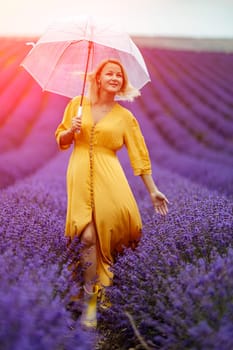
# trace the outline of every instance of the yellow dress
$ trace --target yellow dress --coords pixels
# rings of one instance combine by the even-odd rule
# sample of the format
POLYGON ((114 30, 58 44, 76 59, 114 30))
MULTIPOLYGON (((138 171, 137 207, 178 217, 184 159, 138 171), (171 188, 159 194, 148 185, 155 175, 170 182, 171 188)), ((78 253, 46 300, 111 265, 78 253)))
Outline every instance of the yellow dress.
MULTIPOLYGON (((67 211, 65 235, 72 238, 80 235, 88 223, 94 220, 97 232, 97 271, 100 283, 105 286, 110 285, 113 275, 109 268, 114 260, 114 253, 121 251, 124 246, 131 246, 140 239, 142 224, 140 214, 136 202, 116 153, 121 147, 126 146, 131 164, 135 175, 151 174, 151 165, 147 149, 137 121, 130 111, 116 102, 111 111, 102 118, 98 123, 94 123, 92 118, 90 101, 84 97, 81 132, 75 135, 74 146, 70 158, 67 171, 67 211)), ((63 118, 55 133, 58 144, 61 149, 66 149, 70 146, 61 147, 59 140, 61 132, 70 128, 72 117, 76 115, 81 97, 75 97, 68 104, 65 110, 63 118)))

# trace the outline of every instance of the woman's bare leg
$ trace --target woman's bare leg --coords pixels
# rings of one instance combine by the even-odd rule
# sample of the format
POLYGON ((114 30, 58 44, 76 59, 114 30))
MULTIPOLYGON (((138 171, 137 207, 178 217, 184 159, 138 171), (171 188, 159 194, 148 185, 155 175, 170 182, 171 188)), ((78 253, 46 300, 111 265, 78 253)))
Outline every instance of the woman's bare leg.
POLYGON ((83 298, 84 303, 81 318, 81 324, 86 328, 96 328, 97 324, 97 300, 98 288, 96 284, 97 276, 97 256, 96 247, 97 237, 94 222, 90 222, 84 230, 81 236, 81 242, 83 246, 82 251, 81 259, 82 265, 84 269, 84 284, 83 289, 84 293, 83 298))
POLYGON ((93 290, 93 286, 95 285, 97 277, 97 262, 96 243, 97 237, 94 222, 90 222, 86 227, 83 232, 81 236, 81 242, 83 246, 82 251, 82 265, 84 268, 84 283, 86 290, 90 291, 91 293, 93 290))

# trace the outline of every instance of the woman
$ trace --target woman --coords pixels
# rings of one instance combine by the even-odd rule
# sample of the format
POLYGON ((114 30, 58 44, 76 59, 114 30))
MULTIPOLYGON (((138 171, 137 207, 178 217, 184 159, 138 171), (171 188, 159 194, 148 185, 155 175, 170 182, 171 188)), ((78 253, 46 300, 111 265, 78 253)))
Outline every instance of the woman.
POLYGON ((137 121, 130 111, 116 102, 116 98, 130 100, 139 95, 139 91, 132 87, 129 82, 124 68, 120 62, 114 59, 103 61, 93 74, 89 76, 89 98, 84 98, 82 113, 82 118, 76 117, 81 97, 74 97, 67 106, 61 123, 55 133, 58 144, 61 149, 66 149, 74 142, 74 147, 70 159, 67 172, 67 187, 68 197, 66 227, 66 236, 72 238, 79 236, 83 246, 82 255, 82 264, 85 268, 84 277, 85 305, 81 320, 84 325, 96 327, 96 298, 98 290, 111 284, 113 275, 110 269, 114 261, 114 255, 122 250, 124 246, 134 246, 140 238, 142 225, 139 211, 136 202, 117 157, 116 153, 121 147, 126 146, 134 173, 141 177, 149 194, 156 212, 166 216, 168 210, 167 205, 168 201, 164 194, 160 192, 155 184, 151 175, 151 165, 147 149, 137 121))

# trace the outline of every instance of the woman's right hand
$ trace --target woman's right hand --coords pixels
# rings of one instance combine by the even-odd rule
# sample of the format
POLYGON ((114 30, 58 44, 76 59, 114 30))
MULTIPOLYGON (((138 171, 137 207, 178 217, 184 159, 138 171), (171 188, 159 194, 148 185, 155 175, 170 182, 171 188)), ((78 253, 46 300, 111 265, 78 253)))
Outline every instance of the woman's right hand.
POLYGON ((76 132, 79 133, 81 129, 81 126, 82 122, 81 117, 77 116, 76 116, 72 118, 72 123, 71 130, 72 132, 76 132))

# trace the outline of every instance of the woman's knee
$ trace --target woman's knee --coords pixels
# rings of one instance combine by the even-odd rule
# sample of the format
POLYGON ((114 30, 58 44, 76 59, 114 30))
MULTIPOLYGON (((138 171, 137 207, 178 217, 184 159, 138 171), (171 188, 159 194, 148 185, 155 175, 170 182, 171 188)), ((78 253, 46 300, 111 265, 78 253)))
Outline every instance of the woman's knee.
POLYGON ((93 223, 91 221, 91 223, 87 225, 87 226, 84 230, 81 236, 81 241, 84 246, 90 247, 96 244, 96 231, 93 223))

